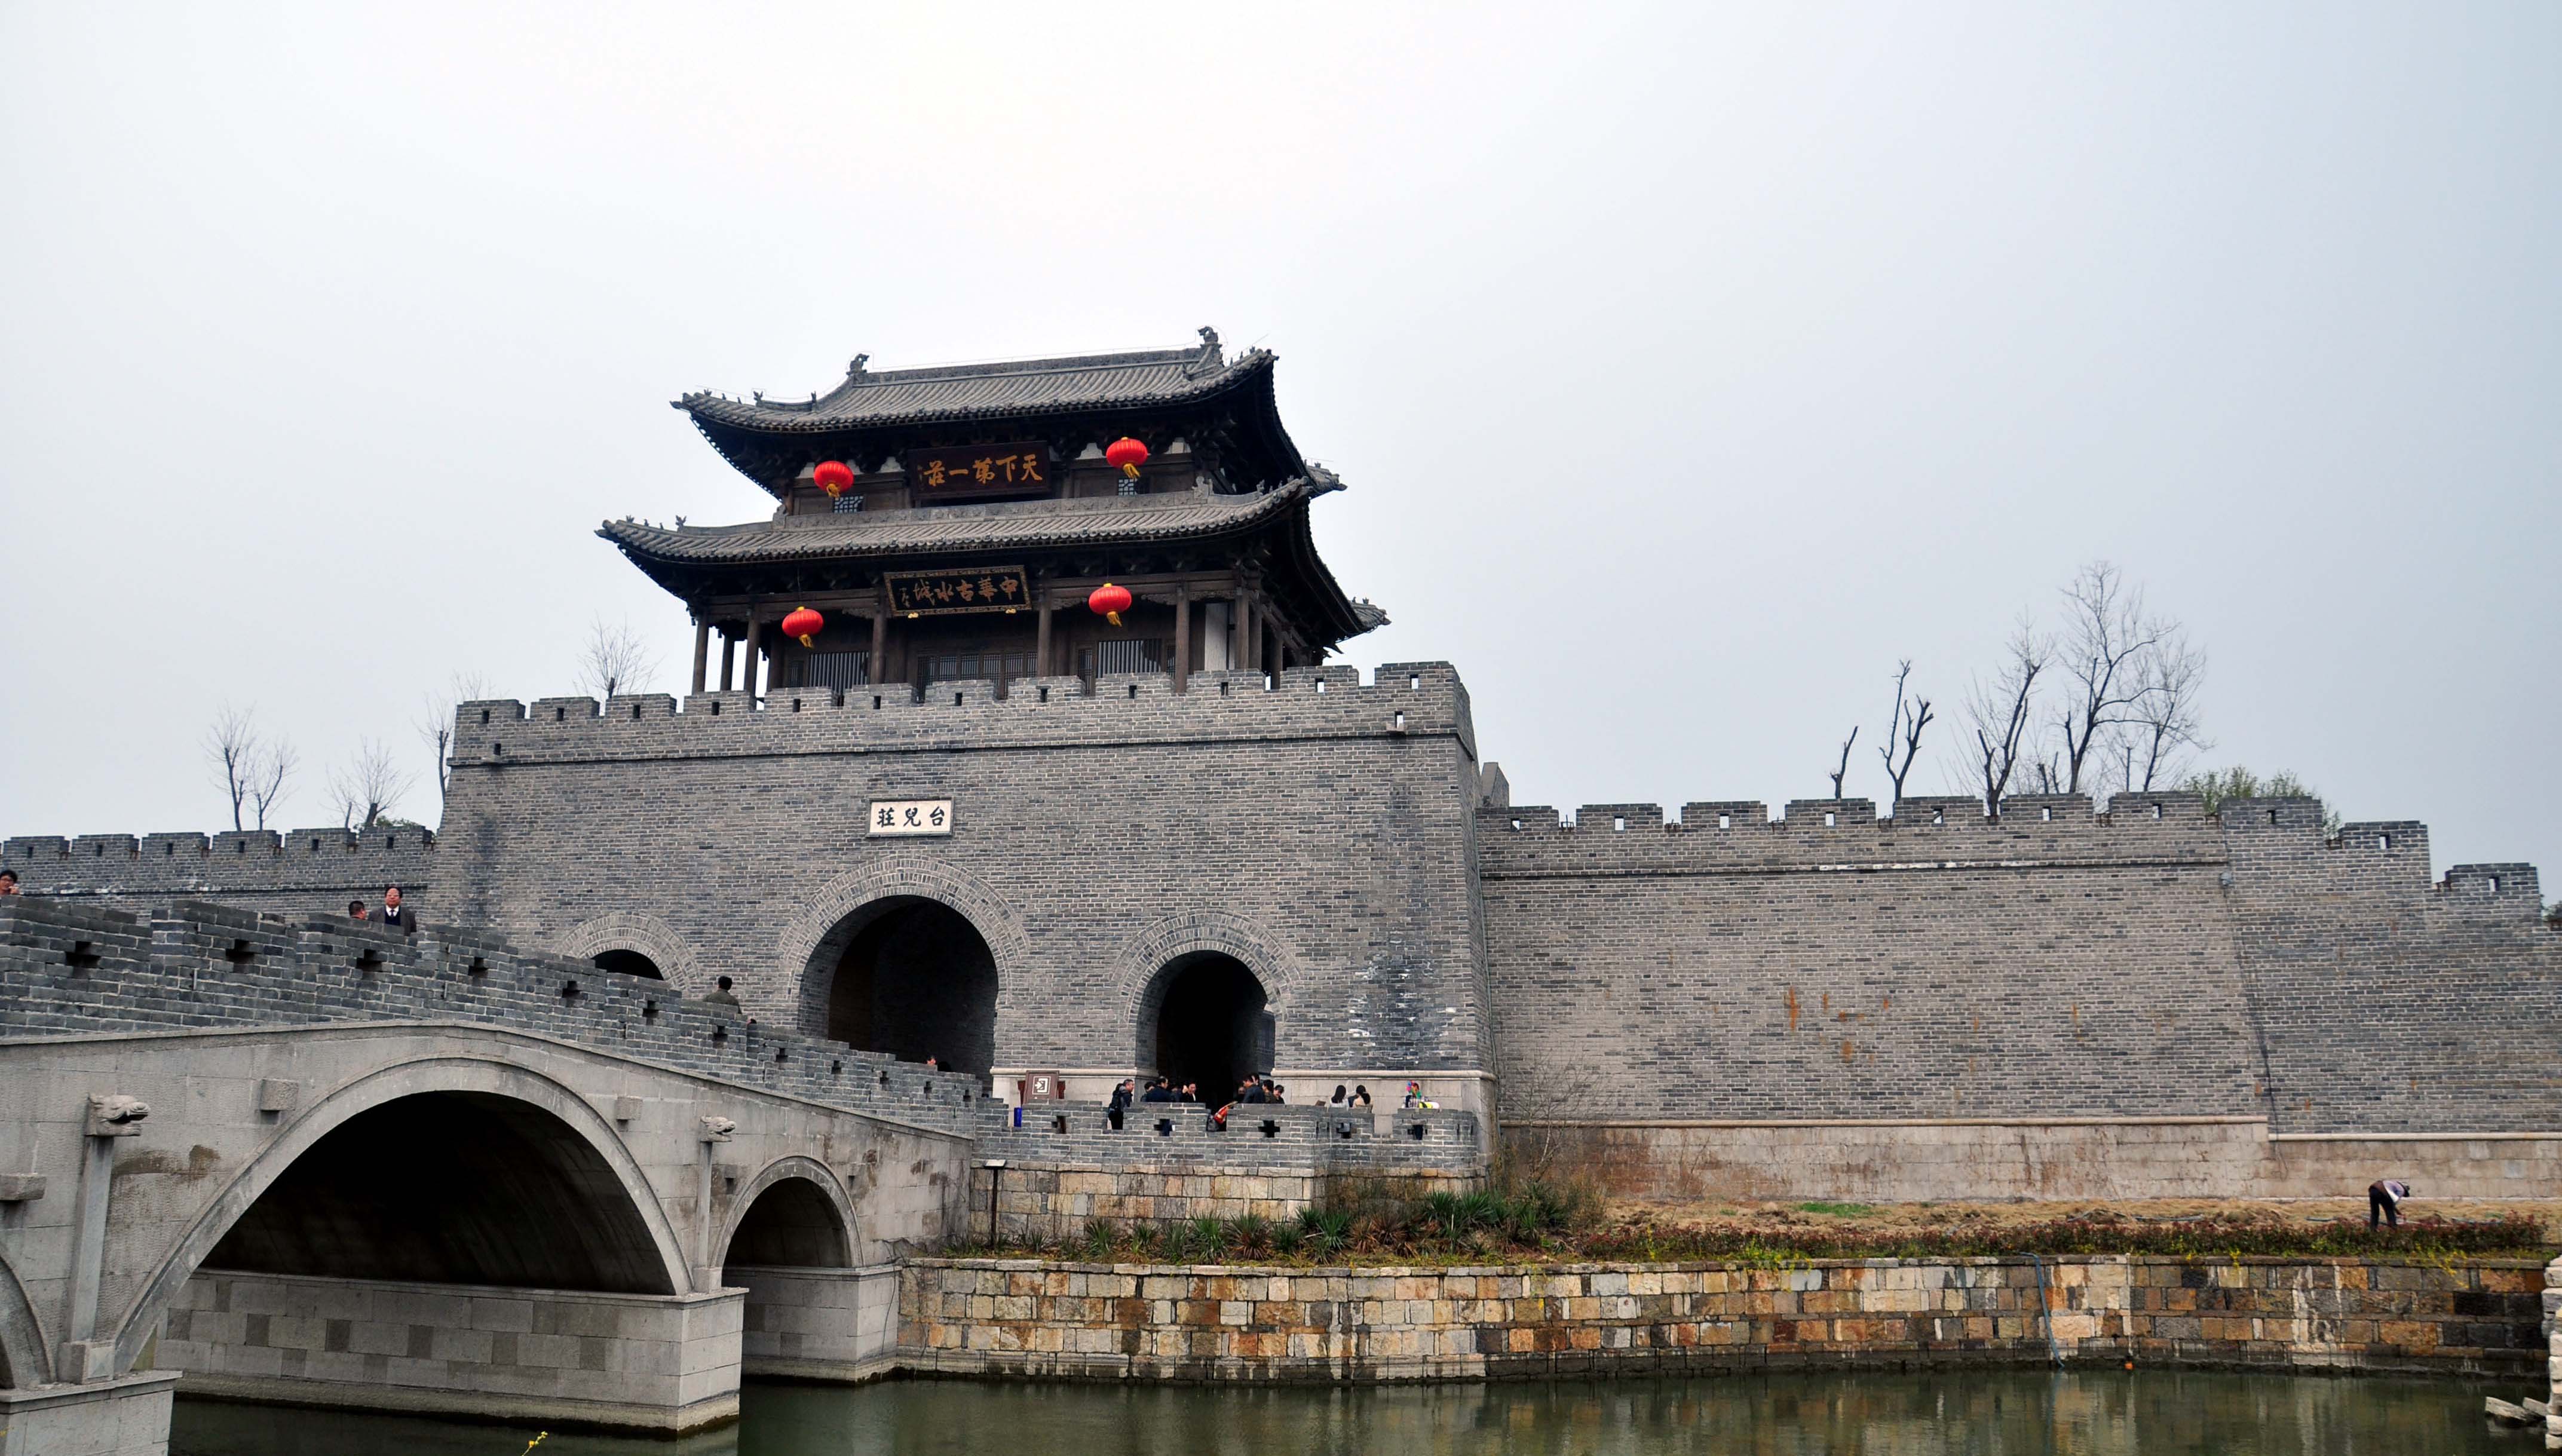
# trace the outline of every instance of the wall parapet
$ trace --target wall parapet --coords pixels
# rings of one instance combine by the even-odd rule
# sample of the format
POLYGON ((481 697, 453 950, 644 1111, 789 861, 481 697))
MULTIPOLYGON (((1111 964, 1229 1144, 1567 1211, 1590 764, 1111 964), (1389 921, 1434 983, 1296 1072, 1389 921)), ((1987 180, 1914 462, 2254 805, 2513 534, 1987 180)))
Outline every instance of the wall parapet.
POLYGON ((283 1028, 389 1022, 465 1022, 555 1038, 757 1089, 957 1134, 974 1132, 990 1099, 974 1078, 760 1025, 731 1007, 686 999, 665 982, 598 970, 591 962, 521 948, 486 931, 427 924, 411 936, 371 922, 282 917, 201 902, 179 902, 142 917, 78 902, 23 896, 0 900, 0 1039, 198 1032, 225 1027, 283 1028))
POLYGON ((742 692, 704 692, 681 700, 665 695, 475 701, 459 706, 452 752, 457 766, 807 754, 1142 744, 1153 742, 1265 741, 1305 738, 1455 737, 1473 761, 1476 750, 1466 691, 1451 663, 1383 663, 1368 684, 1353 665, 1292 668, 1276 676, 1221 669, 1190 674, 1188 692, 1176 693, 1169 674, 1106 675, 1093 679, 1050 677, 1015 679, 1001 698, 994 680, 936 681, 920 697, 906 683, 837 690, 778 688, 758 697, 742 692))
POLYGON ((1227 1167, 1262 1172, 1311 1170, 1346 1173, 1480 1172, 1487 1161, 1484 1141, 1476 1114, 1455 1109, 1360 1110, 1310 1105, 1236 1105, 1224 1130, 1211 1126, 1211 1109, 1199 1104, 1134 1103, 1126 1111, 1123 1129, 1113 1130, 1104 1104, 1042 1101, 1024 1106, 1019 1127, 1011 1125, 1011 1109, 993 1108, 979 1136, 982 1153, 1014 1162, 1075 1167, 1109 1167, 1126 1165, 1227 1167))
POLYGON ((0 864, 18 872, 25 890, 55 896, 130 901, 167 900, 211 895, 288 897, 300 901, 341 893, 373 901, 387 884, 400 884, 410 897, 424 894, 438 858, 435 832, 415 824, 355 830, 333 825, 282 831, 161 832, 144 835, 19 836, 0 841, 0 864))

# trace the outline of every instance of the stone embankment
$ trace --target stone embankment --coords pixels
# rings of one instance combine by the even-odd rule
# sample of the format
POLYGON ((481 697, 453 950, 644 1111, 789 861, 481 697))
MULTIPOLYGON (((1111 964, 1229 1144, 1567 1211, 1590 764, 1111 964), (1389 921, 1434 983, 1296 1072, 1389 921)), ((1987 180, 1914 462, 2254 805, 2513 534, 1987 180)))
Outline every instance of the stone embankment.
POLYGON ((1821 1260, 1774 1266, 1714 1263, 1419 1268, 1159 1266, 1006 1259, 915 1259, 902 1274, 900 1364, 913 1371, 1073 1378, 1343 1382, 1723 1371, 1793 1366, 2066 1363, 2466 1374, 2541 1380, 2548 1374, 2541 1259, 2431 1262, 2250 1257, 2204 1260, 2141 1256, 1914 1260, 1821 1260))

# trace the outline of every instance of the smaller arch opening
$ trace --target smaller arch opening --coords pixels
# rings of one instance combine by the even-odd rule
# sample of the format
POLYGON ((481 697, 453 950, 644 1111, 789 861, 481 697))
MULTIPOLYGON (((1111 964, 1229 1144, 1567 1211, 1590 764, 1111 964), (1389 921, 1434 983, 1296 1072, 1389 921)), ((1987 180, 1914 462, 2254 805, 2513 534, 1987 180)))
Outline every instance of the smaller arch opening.
POLYGON ((627 949, 613 949, 598 953, 592 962, 599 971, 661 981, 665 979, 658 965, 642 952, 627 949))
POLYGON ((724 1281, 728 1266, 846 1268, 852 1263, 848 1237, 835 1208, 811 1181, 797 1176, 780 1179, 760 1192, 740 1221, 724 1257, 724 1281))
POLYGON ((1142 1010, 1139 1055, 1178 1086, 1194 1085, 1202 1102, 1214 1106, 1226 1102, 1246 1076, 1267 1073, 1272 1063, 1275 1034, 1264 986, 1240 960, 1222 952, 1200 951, 1178 957, 1158 973, 1142 1010))

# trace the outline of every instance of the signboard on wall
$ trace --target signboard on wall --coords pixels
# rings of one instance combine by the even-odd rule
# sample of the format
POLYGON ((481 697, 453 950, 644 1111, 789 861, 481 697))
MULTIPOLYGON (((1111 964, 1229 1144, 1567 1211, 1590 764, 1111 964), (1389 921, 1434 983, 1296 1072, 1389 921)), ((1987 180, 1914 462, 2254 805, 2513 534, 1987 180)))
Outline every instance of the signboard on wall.
POLYGON ((1046 442, 1020 442, 905 452, 902 457, 912 504, 930 504, 940 501, 1036 496, 1051 494, 1055 463, 1046 442))
POLYGON ((957 570, 906 572, 892 571, 883 574, 893 614, 910 616, 998 612, 1016 610, 1031 603, 1024 567, 1006 566, 957 570))
POLYGON ((953 822, 953 802, 948 800, 919 800, 915 801, 872 801, 869 806, 868 834, 873 836, 950 835, 953 822))

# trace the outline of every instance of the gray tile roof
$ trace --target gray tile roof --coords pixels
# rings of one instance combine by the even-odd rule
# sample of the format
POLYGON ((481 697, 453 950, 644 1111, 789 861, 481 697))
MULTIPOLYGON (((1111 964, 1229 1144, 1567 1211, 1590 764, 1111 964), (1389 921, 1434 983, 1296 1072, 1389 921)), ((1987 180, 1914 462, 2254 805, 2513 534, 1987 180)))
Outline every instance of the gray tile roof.
POLYGON ((871 556, 926 551, 979 551, 1097 542, 1156 541, 1216 535, 1273 518, 1313 492, 1307 482, 1295 480, 1273 490, 1241 494, 1190 492, 1150 496, 1044 500, 979 505, 947 505, 878 512, 831 513, 721 527, 668 529, 629 520, 605 522, 598 534, 633 555, 673 562, 773 562, 871 556))
POLYGON ((1204 328, 1200 347, 930 367, 873 373, 864 368, 867 356, 857 357, 842 384, 807 402, 739 401, 708 392, 689 393, 672 403, 701 421, 785 433, 833 431, 897 423, 1041 415, 1079 409, 1143 407, 1181 403, 1215 393, 1271 365, 1274 355, 1250 349, 1232 361, 1223 360, 1214 332, 1204 328))

